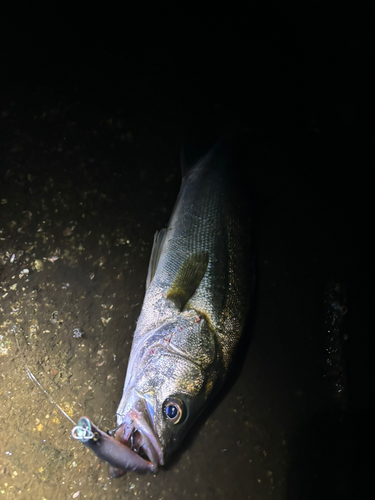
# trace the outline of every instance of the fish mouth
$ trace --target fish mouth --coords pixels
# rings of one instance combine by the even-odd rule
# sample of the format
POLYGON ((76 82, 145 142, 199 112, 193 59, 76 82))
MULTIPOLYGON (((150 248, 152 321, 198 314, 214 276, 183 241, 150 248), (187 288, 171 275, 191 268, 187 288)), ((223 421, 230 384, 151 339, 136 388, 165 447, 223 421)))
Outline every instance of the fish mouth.
MULTIPOLYGON (((142 439, 137 439, 139 447, 137 451, 142 452, 142 456, 119 440, 104 432, 93 424, 87 417, 81 417, 76 425, 72 430, 72 436, 94 452, 99 458, 109 463, 110 467, 110 472, 113 477, 119 477, 127 471, 135 471, 141 473, 152 473, 157 471, 157 461, 153 462, 148 460, 148 456, 154 457, 152 453, 145 453, 142 449, 149 450, 144 444, 142 439)), ((132 439, 134 448, 134 439, 132 439)))
POLYGON ((113 431, 113 435, 116 440, 124 446, 126 446, 133 455, 134 459, 134 464, 129 464, 129 467, 123 468, 110 467, 110 474, 114 477, 119 477, 129 470, 140 472, 144 472, 143 466, 139 467, 137 465, 140 461, 140 459, 146 463, 152 464, 152 469, 145 472, 156 472, 159 465, 164 465, 164 459, 162 450, 160 444, 151 427, 139 413, 131 410, 130 414, 123 417, 123 422, 113 431))

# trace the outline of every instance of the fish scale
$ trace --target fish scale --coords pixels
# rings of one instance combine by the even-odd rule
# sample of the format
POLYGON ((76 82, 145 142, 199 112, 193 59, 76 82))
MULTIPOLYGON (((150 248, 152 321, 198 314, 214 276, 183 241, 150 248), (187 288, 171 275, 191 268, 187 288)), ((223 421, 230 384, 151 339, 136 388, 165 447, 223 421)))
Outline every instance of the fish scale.
POLYGON ((202 170, 202 179, 197 175, 192 176, 193 180, 187 179, 182 187, 177 203, 177 208, 174 212, 167 231, 165 249, 152 283, 146 293, 143 309, 139 318, 133 342, 137 344, 141 340, 144 333, 155 327, 156 323, 155 309, 159 314, 157 320, 161 321, 175 315, 175 306, 165 299, 166 293, 187 257, 203 250, 209 252, 210 258, 206 273, 190 302, 192 308, 206 313, 213 325, 218 326, 221 310, 221 302, 217 297, 214 301, 212 295, 225 288, 225 265, 228 260, 227 249, 224 240, 227 236, 222 232, 222 228, 225 223, 225 213, 223 207, 219 205, 223 195, 222 183, 218 172, 205 172, 206 165, 204 163, 197 168, 202 170), (211 286, 214 280, 216 285, 211 286))

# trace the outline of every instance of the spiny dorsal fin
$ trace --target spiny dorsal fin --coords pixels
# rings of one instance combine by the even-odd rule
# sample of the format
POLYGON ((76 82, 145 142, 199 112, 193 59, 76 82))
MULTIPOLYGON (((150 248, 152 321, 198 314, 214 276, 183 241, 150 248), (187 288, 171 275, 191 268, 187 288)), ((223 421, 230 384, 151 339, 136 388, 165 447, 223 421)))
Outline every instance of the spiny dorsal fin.
POLYGON ((191 144, 184 143, 181 148, 180 158, 181 162, 181 175, 183 179, 193 168, 199 161, 203 159, 206 154, 209 151, 205 148, 198 147, 191 144))
POLYGON ((200 252, 200 253, 189 256, 185 261, 178 272, 177 275, 167 293, 166 298, 174 302, 180 309, 182 311, 188 301, 192 296, 198 287, 203 278, 209 261, 209 257, 207 252, 200 252))
POLYGON ((164 228, 156 232, 154 236, 154 240, 149 264, 147 277, 146 282, 146 289, 148 288, 154 276, 159 262, 162 249, 166 233, 166 229, 164 228))

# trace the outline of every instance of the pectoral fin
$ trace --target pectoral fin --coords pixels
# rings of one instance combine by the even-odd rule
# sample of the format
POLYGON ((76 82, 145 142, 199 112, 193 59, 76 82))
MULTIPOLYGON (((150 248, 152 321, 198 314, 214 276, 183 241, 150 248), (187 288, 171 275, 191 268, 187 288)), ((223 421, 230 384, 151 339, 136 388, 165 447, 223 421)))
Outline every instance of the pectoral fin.
POLYGON ((185 261, 178 272, 177 275, 167 293, 166 298, 173 301, 182 311, 188 301, 192 296, 198 287, 202 280, 207 268, 209 257, 207 252, 201 252, 201 253, 190 255, 185 261))

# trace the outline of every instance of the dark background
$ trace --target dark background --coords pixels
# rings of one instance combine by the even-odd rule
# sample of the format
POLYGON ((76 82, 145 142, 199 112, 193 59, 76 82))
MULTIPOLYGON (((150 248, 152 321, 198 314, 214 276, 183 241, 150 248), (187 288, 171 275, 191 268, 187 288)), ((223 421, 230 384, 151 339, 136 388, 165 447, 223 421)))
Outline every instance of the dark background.
MULTIPOLYGON (((168 150, 178 159, 178 149, 183 141, 207 147, 228 130, 246 128, 250 134, 255 170, 249 164, 249 183, 259 202, 259 260, 263 259, 262 248, 273 248, 291 274, 290 281, 298 283, 299 295, 282 293, 276 301, 279 315, 292 299, 300 305, 301 323, 319 328, 320 310, 314 318, 305 304, 318 303, 328 279, 338 280, 347 286, 349 300, 346 328, 349 339, 345 345, 345 364, 348 378, 349 410, 337 418, 335 404, 330 402, 329 388, 317 405, 332 413, 322 418, 311 410, 311 421, 302 427, 293 446, 287 498, 342 498, 344 489, 349 498, 373 498, 369 485, 370 469, 365 457, 373 442, 370 424, 374 374, 372 342, 374 292, 373 247, 374 87, 374 59, 373 6, 371 2, 333 4, 325 2, 292 3, 266 2, 239 7, 229 2, 196 9, 188 3, 150 10, 145 4, 136 9, 124 3, 119 10, 102 5, 97 12, 54 5, 50 12, 21 11, 3 17, 0 70, 0 96, 3 115, 0 141, 7 141, 13 132, 5 120, 12 111, 12 102, 17 102, 18 119, 29 120, 35 110, 71 105, 87 127, 104 115, 111 115, 124 130, 131 126, 133 135, 148 137, 142 144, 153 180, 164 172, 156 156, 168 150), (271 214, 272 223, 262 227, 262 216, 271 214), (344 473, 330 475, 332 462, 344 473), (324 495, 322 484, 331 482, 333 486, 324 495)), ((115 191, 122 187, 112 180, 121 170, 122 158, 131 159, 131 153, 121 146, 104 149, 112 140, 109 132, 91 142, 103 141, 102 154, 107 166, 95 173, 115 191)), ((267 279, 260 268, 260 301, 267 301, 267 279)), ((310 352, 300 352, 297 345, 294 355, 314 366, 310 352)), ((123 175, 132 180, 137 174, 130 169, 123 175)), ((74 166, 65 173, 74 179, 74 166)), ((28 170, 32 162, 24 159, 28 170)), ((324 338, 324 322, 320 334, 324 338)))

